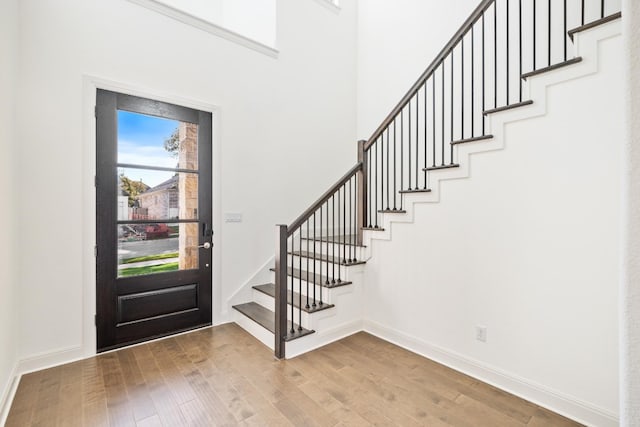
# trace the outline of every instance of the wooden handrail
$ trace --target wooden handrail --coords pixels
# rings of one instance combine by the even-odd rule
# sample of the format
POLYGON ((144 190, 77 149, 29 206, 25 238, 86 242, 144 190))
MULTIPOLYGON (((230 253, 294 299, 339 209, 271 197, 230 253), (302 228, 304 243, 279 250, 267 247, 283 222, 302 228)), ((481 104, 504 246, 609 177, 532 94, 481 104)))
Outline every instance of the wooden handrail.
POLYGON ((299 228, 328 200, 348 181, 359 171, 361 170, 363 165, 362 162, 359 162, 354 166, 339 180, 293 222, 288 227, 287 235, 290 236, 299 228))
POLYGON ((482 15, 496 0, 483 0, 440 52, 415 83, 372 135, 364 146, 364 150, 367 151, 374 144, 377 139, 415 95, 421 87, 438 67, 460 40, 472 27, 475 23, 482 15))

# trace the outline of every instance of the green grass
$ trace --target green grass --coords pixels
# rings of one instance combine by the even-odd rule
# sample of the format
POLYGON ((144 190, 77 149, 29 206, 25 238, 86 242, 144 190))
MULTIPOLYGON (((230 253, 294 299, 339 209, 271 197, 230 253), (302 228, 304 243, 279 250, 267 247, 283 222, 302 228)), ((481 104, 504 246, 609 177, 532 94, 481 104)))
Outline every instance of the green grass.
POLYGON ((149 261, 159 260, 178 257, 178 252, 174 252, 172 253, 160 254, 144 256, 124 259, 120 260, 120 264, 128 264, 140 262, 149 261))
POLYGON ((178 262, 169 263, 158 265, 139 267, 135 267, 119 270, 119 277, 126 277, 144 275, 159 273, 174 271, 176 271, 180 268, 178 262))

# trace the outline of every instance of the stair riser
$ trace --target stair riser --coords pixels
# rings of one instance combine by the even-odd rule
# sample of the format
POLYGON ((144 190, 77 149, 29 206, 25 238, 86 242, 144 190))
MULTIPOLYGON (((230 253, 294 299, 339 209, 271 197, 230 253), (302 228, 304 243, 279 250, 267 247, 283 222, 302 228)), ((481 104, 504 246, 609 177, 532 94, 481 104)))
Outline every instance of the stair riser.
MULTIPOLYGON (((344 247, 346 246, 347 256, 349 256, 349 249, 351 246, 352 256, 356 256, 357 259, 365 259, 366 252, 366 248, 358 246, 343 245, 344 244, 335 243, 335 249, 333 243, 321 242, 316 242, 316 247, 314 251, 320 254, 325 254, 330 256, 334 256, 334 249, 335 251, 335 257, 342 257, 344 253, 344 247)), ((310 241, 309 252, 314 252, 313 241, 310 241)), ((305 240, 302 240, 302 250, 307 251, 305 240)), ((296 242, 294 250, 298 250, 298 242, 296 242)))
MULTIPOLYGON (((275 311, 275 301, 272 297, 254 289, 253 301, 272 311, 275 311)), ((302 310, 301 318, 301 322, 302 326, 308 329, 312 329, 312 321, 311 316, 313 316, 313 313, 308 313, 302 310)), ((300 310, 294 307, 294 322, 299 325, 300 319, 300 310)), ((289 319, 291 316, 291 306, 289 303, 287 306, 287 315, 289 319)), ((303 297, 303 304, 307 303, 306 302, 303 297)))
MULTIPOLYGON (((290 255, 287 262, 291 263, 292 261, 292 266, 297 269, 300 269, 300 265, 302 266, 302 270, 309 271, 311 276, 314 270, 314 260, 303 257, 293 256, 293 263, 290 255), (307 259, 309 263, 307 268, 307 259), (299 264, 301 260, 302 264, 299 264)), ((329 272, 329 277, 332 277, 332 275, 334 264, 316 259, 315 262, 315 270, 316 274, 322 274, 323 276, 327 276, 327 267, 329 272)), ((340 270, 340 277, 342 278, 347 277, 348 271, 350 268, 354 268, 355 266, 351 267, 339 264, 335 264, 335 277, 338 278, 338 270, 340 270)))
MULTIPOLYGON (((337 288, 332 289, 316 285, 315 290, 316 302, 319 302, 321 293, 322 290, 322 301, 326 303, 333 303, 333 293, 337 288)), ((308 295, 307 294, 307 282, 303 280, 302 283, 302 289, 299 289, 299 283, 298 279, 294 278, 294 291, 300 293, 304 296, 308 295)), ((309 284, 309 295, 311 299, 313 296, 313 292, 314 288, 313 284, 309 284)), ((288 289, 291 290, 291 287, 290 276, 287 285, 288 289)), ((351 286, 350 284, 345 286, 351 286)))
POLYGON ((275 341, 274 334, 251 319, 243 314, 233 309, 234 315, 234 320, 236 324, 237 324, 247 331, 247 332, 255 337, 272 350, 274 349, 275 341))

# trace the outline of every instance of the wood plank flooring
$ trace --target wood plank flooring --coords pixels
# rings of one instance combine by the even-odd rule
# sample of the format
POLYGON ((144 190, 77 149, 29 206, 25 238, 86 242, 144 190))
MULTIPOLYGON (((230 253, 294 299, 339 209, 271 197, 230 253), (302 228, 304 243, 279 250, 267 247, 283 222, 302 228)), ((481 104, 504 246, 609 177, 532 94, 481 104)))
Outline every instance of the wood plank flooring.
POLYGON ((7 420, 7 426, 223 426, 345 426, 350 425, 417 426, 576 426, 574 422, 365 333, 360 333, 289 361, 275 361, 271 351, 235 324, 227 324, 125 349, 23 376, 7 420))

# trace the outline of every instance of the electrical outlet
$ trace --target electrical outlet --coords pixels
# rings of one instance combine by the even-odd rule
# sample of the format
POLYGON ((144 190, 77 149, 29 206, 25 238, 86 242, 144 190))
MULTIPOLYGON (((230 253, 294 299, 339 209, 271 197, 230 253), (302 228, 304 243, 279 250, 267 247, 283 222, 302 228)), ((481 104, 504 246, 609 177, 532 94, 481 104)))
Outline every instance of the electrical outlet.
POLYGON ((487 327, 478 325, 476 327, 476 339, 481 342, 487 342, 487 327))

